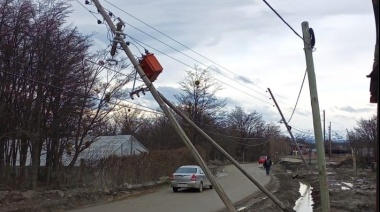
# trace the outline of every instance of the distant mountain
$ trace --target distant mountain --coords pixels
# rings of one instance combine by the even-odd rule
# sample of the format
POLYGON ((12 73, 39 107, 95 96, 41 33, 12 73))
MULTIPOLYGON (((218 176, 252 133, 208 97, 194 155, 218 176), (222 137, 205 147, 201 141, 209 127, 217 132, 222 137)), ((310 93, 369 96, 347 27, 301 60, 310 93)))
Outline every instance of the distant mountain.
POLYGON ((336 143, 344 143, 349 142, 345 139, 333 139, 332 141, 336 143))
MULTIPOLYGON (((332 142, 337 143, 344 143, 349 142, 345 139, 339 138, 334 138, 333 136, 332 141, 332 142)), ((315 141, 314 137, 309 137, 311 138, 307 139, 307 142, 310 143, 315 143, 315 141)))

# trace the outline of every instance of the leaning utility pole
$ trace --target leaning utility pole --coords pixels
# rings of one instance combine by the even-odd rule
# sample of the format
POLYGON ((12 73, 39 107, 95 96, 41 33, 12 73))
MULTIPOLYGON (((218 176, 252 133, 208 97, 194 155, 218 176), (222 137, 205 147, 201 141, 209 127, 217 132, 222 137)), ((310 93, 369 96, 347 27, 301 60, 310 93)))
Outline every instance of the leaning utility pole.
POLYGON ((324 143, 322 140, 322 135, 321 120, 319 104, 317 90, 316 78, 315 74, 314 67, 312 52, 315 42, 315 38, 313 30, 309 26, 308 22, 304 21, 301 25, 302 25, 303 36, 306 61, 308 75, 309 85, 311 104, 313 117, 314 135, 317 148, 318 168, 319 181, 322 212, 330 212, 330 205, 328 185, 326 174, 326 161, 325 156, 324 143))
MULTIPOLYGON (((98 0, 93 0, 93 2, 97 8, 98 11, 103 17, 112 31, 116 36, 115 41, 120 44, 130 60, 137 72, 140 76, 151 93, 161 108, 168 118, 173 127, 182 140, 189 149, 192 155, 205 172, 206 177, 207 177, 215 189, 215 190, 225 205, 229 212, 236 212, 232 202, 228 197, 209 169, 206 164, 201 157, 198 152, 189 139, 169 109, 165 104, 161 98, 158 92, 152 83, 146 75, 138 62, 135 58, 133 54, 124 40, 120 31, 117 31, 117 29, 121 29, 121 27, 116 28, 112 21, 110 17, 101 5, 98 0)), ((125 25, 120 18, 117 19, 119 20, 118 27, 120 24, 125 25)))
POLYGON ((282 113, 282 112, 279 107, 270 89, 271 88, 268 88, 269 94, 270 92, 271 97, 273 100, 282 118, 282 120, 284 123, 291 137, 297 148, 297 150, 298 150, 305 165, 309 171, 310 171, 310 170, 309 166, 308 166, 306 161, 303 156, 303 152, 300 149, 297 142, 296 141, 291 131, 291 128, 286 121, 282 113))
POLYGON ((216 148, 233 164, 252 182, 265 194, 278 206, 285 212, 292 211, 291 209, 287 207, 281 202, 273 195, 263 186, 258 182, 245 170, 243 168, 238 162, 221 147, 209 136, 192 121, 168 100, 161 94, 160 95, 161 97, 164 102, 173 110, 180 116, 189 124, 193 127, 203 136, 216 148))

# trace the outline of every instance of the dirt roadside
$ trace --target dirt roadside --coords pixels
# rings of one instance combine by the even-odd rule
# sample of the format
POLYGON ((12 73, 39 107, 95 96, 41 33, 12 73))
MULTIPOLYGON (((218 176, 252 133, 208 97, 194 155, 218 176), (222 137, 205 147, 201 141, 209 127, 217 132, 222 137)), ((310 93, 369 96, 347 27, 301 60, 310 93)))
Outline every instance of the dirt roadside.
MULTIPOLYGON (((157 190, 168 186, 164 179, 154 185, 131 188, 129 184, 122 188, 113 190, 105 189, 95 191, 85 190, 73 190, 31 191, 4 191, 4 188, 0 188, 0 211, 9 212, 39 212, 64 211, 85 206, 105 203, 151 193, 157 190)), ((338 163, 328 163, 327 168, 331 211, 338 212, 352 212, 363 211, 368 212, 375 211, 375 203, 376 173, 368 169, 359 169, 357 175, 353 172, 351 160, 345 160, 338 163)), ((309 184, 312 188, 311 196, 314 202, 313 211, 317 212, 321 211, 319 192, 319 184, 317 172, 310 174, 302 168, 300 162, 288 162, 284 161, 272 166, 271 177, 271 181, 266 187, 271 193, 287 207, 293 208, 297 199, 301 196, 299 191, 300 187, 300 183, 309 184)), ((283 211, 261 192, 257 193, 236 204, 236 208, 241 212, 279 212, 283 211)))
POLYGON ((93 205, 102 204, 115 201, 143 195, 154 192, 164 187, 168 187, 168 183, 166 181, 153 185, 145 186, 141 186, 134 188, 127 187, 113 190, 109 189, 93 190, 66 190, 68 191, 60 190, 38 191, 6 191, 8 192, 0 191, 0 212, 59 212, 93 205))
MULTIPOLYGON (((331 211, 338 212, 353 212, 362 211, 368 212, 375 211, 376 191, 376 173, 369 169, 359 169, 356 175, 352 168, 352 160, 345 160, 338 163, 332 162, 327 164, 327 176, 330 200, 331 211)), ((311 196, 314 203, 311 211, 317 212, 321 211, 320 197, 318 176, 316 172, 310 174, 301 167, 301 162, 286 162, 284 161, 273 166, 271 182, 266 187, 272 194, 286 206, 290 208, 294 208, 296 201, 301 195, 299 191, 301 183, 312 186, 311 196)), ((249 212, 279 212, 284 211, 262 193, 258 192, 250 197, 238 203, 236 208, 240 211, 249 212)))

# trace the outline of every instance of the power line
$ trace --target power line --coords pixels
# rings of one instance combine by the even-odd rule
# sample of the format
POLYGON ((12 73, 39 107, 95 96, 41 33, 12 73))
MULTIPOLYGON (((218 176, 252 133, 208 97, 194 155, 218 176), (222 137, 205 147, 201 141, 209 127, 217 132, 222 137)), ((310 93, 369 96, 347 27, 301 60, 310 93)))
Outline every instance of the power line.
POLYGON ((258 140, 262 138, 249 137, 245 137, 231 136, 218 133, 206 130, 204 130, 202 131, 208 132, 212 134, 221 136, 229 138, 239 139, 244 140, 258 140))
MULTIPOLYGON (((147 46, 152 49, 164 55, 169 57, 174 60, 175 60, 184 65, 192 69, 194 69, 195 68, 191 66, 169 55, 147 44, 139 40, 128 35, 127 36, 129 37, 134 40, 134 41, 139 42, 146 46, 147 46)), ((224 82, 217 78, 214 79, 228 86, 245 94, 261 101, 268 104, 272 104, 271 103, 262 99, 252 95, 244 91, 233 86, 229 84, 224 82)))
MULTIPOLYGON (((241 76, 235 74, 231 71, 225 68, 206 57, 191 49, 185 45, 174 39, 164 33, 153 27, 148 24, 140 19, 121 9, 115 5, 107 1, 105 2, 107 2, 119 10, 128 15, 139 21, 149 27, 153 29, 163 35, 193 52, 228 71, 236 76, 240 77, 241 76)), ((189 58, 205 66, 202 62, 182 52, 175 48, 156 38, 134 26, 130 24, 126 23, 127 24, 137 30, 141 32, 159 42, 184 55, 189 58)), ((186 66, 192 69, 194 69, 195 68, 191 66, 155 48, 131 36, 127 35, 129 37, 133 40, 138 43, 142 43, 146 46, 148 46, 153 49, 186 66)), ((216 78, 217 81, 219 81, 228 86, 245 94, 261 101, 268 104, 272 104, 271 103, 255 96, 251 95, 251 94, 241 90, 216 78)), ((227 78, 237 83, 238 83, 236 80, 226 75, 218 70, 216 70, 212 69, 214 68, 208 67, 209 68, 217 73, 221 74, 227 78)), ((239 84, 265 97, 267 97, 267 96, 243 84, 239 84)), ((111 11, 107 9, 109 12, 111 11)))
POLYGON ((306 68, 305 72, 301 86, 300 90, 299 91, 297 99, 294 107, 290 118, 289 117, 288 123, 290 122, 293 116, 299 100, 301 92, 302 92, 303 87, 304 83, 307 73, 307 69, 306 68))
MULTIPOLYGON (((203 62, 202 62, 187 54, 186 54, 179 50, 160 40, 145 32, 132 25, 128 23, 125 23, 128 25, 139 31, 144 34, 157 41, 166 46, 183 55, 189 58, 202 65, 207 67, 203 62)), ((211 67, 208 67, 210 69, 217 73, 221 74, 225 77, 229 79, 238 83, 236 80, 219 71, 215 70, 211 67)), ((243 84, 239 84, 265 97, 267 97, 266 95, 254 90, 243 84)), ((138 40, 130 36, 127 37, 129 37, 136 42, 138 40)), ((168 56, 167 54, 164 55, 168 56)), ((161 50, 160 52, 162 53, 161 50)), ((171 58, 173 59, 172 56, 171 58)), ((140 40, 139 42, 141 42, 140 40)), ((178 61, 177 59, 176 61, 178 61)))
MULTIPOLYGON (((128 25, 145 34, 152 38, 169 47, 176 51, 205 66, 207 66, 206 65, 192 57, 167 44, 154 37, 143 31, 132 25, 127 23, 128 25)), ((131 36, 127 35, 129 37, 133 40, 138 43, 138 42, 142 43, 146 46, 148 46, 153 49, 165 55, 174 60, 191 68, 191 70, 195 68, 191 66, 159 50, 131 36)), ((259 98, 239 89, 220 80, 216 78, 216 80, 221 82, 226 85, 247 95, 257 99, 265 103, 270 104, 269 102, 259 98)), ((153 29, 166 36, 170 38, 169 36, 152 27, 148 24, 133 16, 125 11, 110 3, 110 4, 118 9, 140 21, 153 29)), ((219 71, 213 69, 213 68, 207 67, 209 68, 217 73, 221 74, 227 78, 237 83, 239 83, 237 81, 232 78, 231 78, 219 71)), ((245 87, 265 97, 267 97, 267 96, 259 92, 254 90, 243 84, 245 87)), ((175 40, 171 38, 174 41, 182 45, 182 44, 175 40)), ((192 51, 194 51, 189 48, 190 47, 184 46, 185 47, 192 51)), ((106 10, 111 11, 105 8, 106 10)), ((237 76, 239 75, 233 74, 237 76)))
MULTIPOLYGON (((227 71, 237 77, 241 77, 233 72, 205 56, 192 49, 186 45, 176 40, 170 36, 164 33, 152 26, 142 20, 122 9, 110 2, 106 0, 105 1, 117 9, 131 17, 147 26, 152 29, 171 40, 185 48, 199 56, 205 59, 219 67, 227 71)), ((156 38, 155 38, 142 30, 132 25, 127 23, 128 25, 145 34, 154 39, 167 46, 180 53, 185 55, 191 59, 202 64, 202 63, 195 59, 187 55, 175 48, 156 38)), ((261 95, 265 96, 265 95, 248 87, 249 86, 243 85, 245 86, 249 89, 260 94, 261 95)), ((263 90, 265 90, 264 89, 254 84, 253 85, 255 86, 263 90)), ((215 72, 220 73, 220 70, 215 72)), ((232 80, 236 81, 233 79, 232 79, 232 80)))
POLYGON ((269 143, 270 141, 270 139, 267 140, 261 143, 257 144, 248 144, 237 141, 231 140, 225 141, 227 140, 222 140, 220 141, 236 143, 243 145, 247 147, 253 147, 258 146, 269 143))
MULTIPOLYGON (((94 100, 103 101, 102 99, 95 97, 79 93, 72 91, 67 90, 61 87, 56 86, 48 83, 36 80, 31 78, 5 71, 1 70, 0 71, 1 72, 20 78, 35 82, 36 83, 40 84, 54 88, 58 89, 66 93, 70 93, 75 95, 87 98, 90 98, 94 100)), ((164 115, 163 112, 157 111, 151 108, 138 104, 126 100, 122 100, 134 105, 138 105, 137 106, 149 109, 150 110, 139 109, 141 108, 135 108, 135 109, 147 112, 155 113, 157 114, 164 115)), ((125 108, 134 109, 130 106, 115 102, 106 102, 107 104, 111 104, 115 106, 119 106, 123 108, 125 108)))
POLYGON ((76 0, 79 4, 93 16, 98 22, 98 24, 100 20, 93 14, 96 12, 93 12, 90 10, 78 0, 76 0))
POLYGON ((281 16, 266 0, 263 0, 263 1, 276 15, 290 28, 297 36, 303 40, 303 38, 289 25, 281 16))
MULTIPOLYGON (((244 140, 258 140, 263 138, 251 137, 245 137, 235 136, 231 136, 223 134, 218 133, 211 131, 202 129, 204 130, 202 131, 208 132, 212 134, 221 136, 229 138, 239 139, 244 140)), ((220 127, 217 129, 227 129, 224 127, 220 127)), ((192 121, 195 123, 201 124, 201 123, 201 122, 192 121)), ((186 126, 190 126, 190 125, 185 123, 186 126)), ((206 125, 208 124, 206 124, 202 123, 202 124, 206 125)), ((232 129, 230 130, 234 130, 236 129, 232 129)), ((208 126, 212 126, 210 125, 208 125, 208 126)))
MULTIPOLYGON (((266 103, 270 104, 270 103, 264 100, 258 98, 245 92, 240 90, 235 87, 232 86, 228 84, 223 82, 225 84, 229 86, 246 94, 257 99, 266 103)), ((92 11, 88 10, 86 7, 77 0, 76 0, 82 7, 86 8, 86 10, 92 14, 92 16, 93 16, 97 19, 95 15, 94 15, 92 11)), ((120 74, 122 74, 123 73, 118 72, 115 70, 110 69, 107 67, 105 68, 108 68, 110 70, 120 74)), ((189 56, 187 56, 198 62, 201 62, 197 60, 189 56)), ((46 85, 54 87, 52 86, 54 85, 47 84, 46 85)), ((234 79, 230 78, 223 74, 225 76, 228 78, 233 80, 234 79)), ((20 75, 19 77, 24 77, 20 75)), ((155 39, 155 38, 151 36, 151 37, 155 39)), ((100 65, 100 66, 102 65, 98 64, 96 65, 100 65)), ((178 51, 180 50, 175 49, 178 51)), ((126 77, 127 75, 124 74, 126 77)), ((189 67, 193 68, 190 66, 189 66, 189 67)), ((29 79, 32 80, 34 79, 29 79)), ((236 82, 235 79, 234 81, 236 82)), ((41 83, 43 82, 38 82, 41 83)), ((141 32, 143 32, 142 30, 141 32)), ((161 53, 163 53, 162 51, 161 53)), ((105 67, 104 65, 103 67, 105 67)), ((218 73, 220 73, 219 71, 218 73)), ((37 82, 36 80, 35 82, 37 82)), ((57 86, 56 88, 58 88, 57 86)), ((257 92, 256 90, 255 92, 257 92)), ((100 100, 99 98, 98 100, 100 100)), ((141 106, 140 104, 139 106, 141 106)))
MULTIPOLYGON (((89 59, 84 59, 84 61, 87 61, 93 64, 103 68, 111 71, 115 73, 119 74, 128 78, 132 77, 128 75, 116 70, 110 68, 104 65, 102 65, 89 59)), ((62 78, 62 76, 60 76, 56 75, 56 74, 41 70, 37 70, 37 72, 43 72, 48 74, 52 76, 54 76, 58 78, 62 78)), ((13 61, 11 62, 16 63, 22 65, 24 64, 22 62, 14 61, 10 59, 3 57, 0 58, 8 61, 13 61)), ((127 97, 127 99, 129 98, 131 97, 127 97)), ((128 65, 130 65, 129 63, 128 65)), ((31 80, 33 80, 32 78, 31 80)))
MULTIPOLYGON (((296 128, 293 126, 292 125, 292 129, 295 129, 293 130, 306 134, 311 135, 314 133, 308 132, 306 132, 296 128)), ((310 131, 310 130, 309 129, 309 131, 310 131)))
MULTIPOLYGON (((31 81, 54 88, 62 90, 63 92, 70 93, 87 98, 90 98, 95 100, 102 101, 102 99, 95 97, 86 95, 71 91, 69 91, 61 87, 56 86, 48 83, 43 82, 16 74, 5 71, 0 70, 0 72, 2 72, 13 76, 31 81)), ((249 137, 247 138, 234 136, 230 136, 210 131, 206 130, 203 131, 216 135, 231 138, 249 140, 257 140, 262 138, 249 137)), ((139 108, 135 108, 135 109, 147 112, 154 113, 161 115, 165 115, 162 112, 154 110, 154 109, 138 104, 131 102, 127 101, 128 103, 136 105, 140 107, 146 108, 150 110, 146 110, 139 108)), ((107 103, 122 107, 123 108, 131 108, 131 106, 125 105, 120 103, 112 102, 107 102, 107 103)), ((268 142, 269 142, 269 140, 259 144, 254 144, 250 145, 245 143, 234 141, 233 142, 248 146, 256 146, 264 144, 268 142)))

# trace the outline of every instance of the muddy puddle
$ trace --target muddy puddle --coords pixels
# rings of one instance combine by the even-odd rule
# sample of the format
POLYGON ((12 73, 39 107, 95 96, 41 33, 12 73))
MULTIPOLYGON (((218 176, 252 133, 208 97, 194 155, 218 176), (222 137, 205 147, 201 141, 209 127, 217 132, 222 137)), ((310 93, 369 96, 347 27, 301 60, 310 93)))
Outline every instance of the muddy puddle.
POLYGON ((297 212, 313 212, 313 206, 314 202, 312 198, 311 193, 313 188, 308 184, 302 183, 300 181, 300 186, 299 191, 301 196, 299 198, 295 203, 295 205, 293 209, 297 212))

